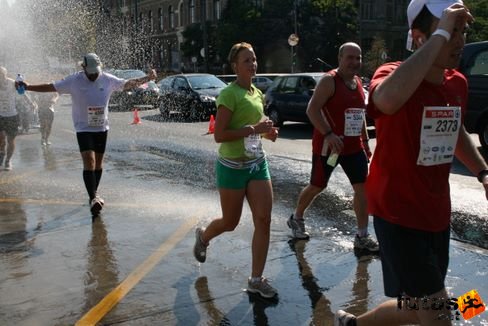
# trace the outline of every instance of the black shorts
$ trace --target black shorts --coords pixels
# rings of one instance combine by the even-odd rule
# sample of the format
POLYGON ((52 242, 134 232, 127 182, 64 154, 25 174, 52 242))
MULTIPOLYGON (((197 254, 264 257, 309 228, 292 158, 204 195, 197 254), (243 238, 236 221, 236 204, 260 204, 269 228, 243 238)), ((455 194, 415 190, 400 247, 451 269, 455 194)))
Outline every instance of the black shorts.
MULTIPOLYGON (((362 150, 356 153, 348 155, 339 155, 336 166, 340 164, 352 185, 366 182, 367 175, 368 173, 368 160, 365 152, 362 150)), ((312 167, 310 184, 322 188, 326 187, 333 171, 335 167, 328 165, 327 162, 328 156, 322 156, 314 154, 312 158, 312 167)))
POLYGON ((0 132, 5 131, 8 137, 13 137, 17 136, 18 132, 18 128, 20 123, 20 119, 18 114, 14 116, 6 117, 0 116, 0 132))
POLYGON ((412 229, 391 223, 374 215, 374 226, 380 249, 385 295, 389 297, 397 297, 401 295, 405 295, 418 298, 431 295, 443 289, 449 261, 450 228, 440 232, 430 232, 412 229))
POLYGON ((79 146, 80 152, 89 151, 93 151, 96 153, 101 153, 101 154, 105 153, 108 131, 102 132, 77 132, 77 138, 79 146))

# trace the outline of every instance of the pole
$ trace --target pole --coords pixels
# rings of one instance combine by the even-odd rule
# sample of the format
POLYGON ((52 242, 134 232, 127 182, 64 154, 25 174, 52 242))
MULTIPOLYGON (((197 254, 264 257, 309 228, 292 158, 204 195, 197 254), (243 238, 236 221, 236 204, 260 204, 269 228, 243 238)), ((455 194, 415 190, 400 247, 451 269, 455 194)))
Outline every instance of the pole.
MULTIPOLYGON (((293 1, 294 9, 294 34, 297 35, 298 35, 297 28, 297 5, 296 0, 293 1)), ((294 49, 296 45, 291 47, 291 60, 292 58, 291 72, 294 73, 295 69, 296 59, 295 61, 296 50, 294 49)))
POLYGON ((294 61, 294 46, 290 46, 291 50, 291 73, 294 73, 294 64, 295 66, 294 61))
POLYGON ((204 58, 203 56, 204 62, 205 72, 209 72, 208 51, 208 39, 207 35, 206 18, 206 0, 202 0, 201 3, 202 7, 201 12, 202 19, 201 20, 203 32, 203 38, 204 58))

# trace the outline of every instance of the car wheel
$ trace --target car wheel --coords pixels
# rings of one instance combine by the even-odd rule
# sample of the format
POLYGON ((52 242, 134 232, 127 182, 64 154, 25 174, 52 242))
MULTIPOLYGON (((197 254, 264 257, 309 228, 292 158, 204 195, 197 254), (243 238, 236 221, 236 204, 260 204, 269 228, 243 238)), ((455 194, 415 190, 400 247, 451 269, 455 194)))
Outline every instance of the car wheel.
POLYGON ((170 112, 168 106, 164 104, 166 103, 161 102, 159 105, 159 110, 162 118, 165 119, 169 118, 170 114, 170 112))
POLYGON ((276 127, 281 127, 283 124, 283 122, 279 113, 276 108, 270 108, 268 114, 269 118, 273 121, 273 125, 276 127))
POLYGON ((488 150, 488 119, 485 119, 481 121, 479 131, 478 133, 480 142, 483 148, 488 150))

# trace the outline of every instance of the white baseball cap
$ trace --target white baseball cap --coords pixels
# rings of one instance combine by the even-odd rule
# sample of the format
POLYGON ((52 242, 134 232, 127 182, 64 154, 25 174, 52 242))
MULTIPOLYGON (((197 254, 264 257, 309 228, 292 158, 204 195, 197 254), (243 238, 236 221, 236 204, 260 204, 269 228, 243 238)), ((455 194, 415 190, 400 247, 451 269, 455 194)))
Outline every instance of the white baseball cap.
POLYGON ((98 56, 94 53, 89 53, 85 55, 81 64, 86 70, 87 74, 98 74, 102 72, 101 65, 102 65, 100 60, 98 56))
POLYGON ((456 3, 463 5, 463 0, 411 0, 409 5, 407 9, 407 15, 409 27, 410 29, 408 33, 406 48, 410 51, 413 51, 413 41, 411 31, 411 27, 415 19, 419 14, 422 10, 425 5, 430 13, 437 18, 441 18, 443 10, 456 3))

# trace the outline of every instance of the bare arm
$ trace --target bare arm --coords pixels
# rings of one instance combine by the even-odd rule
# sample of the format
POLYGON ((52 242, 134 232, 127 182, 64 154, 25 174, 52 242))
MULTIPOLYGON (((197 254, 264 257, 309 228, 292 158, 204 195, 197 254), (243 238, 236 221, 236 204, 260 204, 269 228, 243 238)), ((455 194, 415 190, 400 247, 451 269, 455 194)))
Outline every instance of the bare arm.
POLYGON ((310 101, 309 101, 306 113, 310 121, 317 130, 328 139, 330 150, 339 154, 342 151, 343 143, 339 137, 332 132, 331 134, 333 121, 328 121, 324 115, 322 109, 335 91, 335 84, 333 76, 329 75, 325 75, 319 82, 310 101))
POLYGON ((151 69, 148 75, 143 77, 138 78, 130 79, 125 83, 124 88, 125 91, 128 90, 138 87, 140 85, 156 79, 157 75, 156 71, 153 69, 151 69))
MULTIPOLYGON (((480 171, 488 169, 488 165, 487 164, 479 152, 474 144, 463 126, 460 131, 455 153, 456 158, 460 160, 470 171, 473 175, 478 176, 480 171)), ((488 176, 484 176, 483 185, 484 186, 487 200, 488 200, 488 176)))
MULTIPOLYGON (((445 37, 438 35, 431 36, 423 45, 422 42, 416 41, 420 48, 406 60, 388 77, 380 84, 377 87, 373 95, 373 101, 376 107, 385 114, 394 114, 399 110, 412 95, 431 70, 432 69, 442 69, 433 67, 434 62, 446 41, 445 37)), ((472 17, 464 6, 458 4, 450 7, 445 10, 438 24, 438 28, 443 29, 452 34, 457 20, 462 18, 463 21, 472 20, 472 17)), ((437 82, 441 83, 442 79, 432 82, 437 82)))
POLYGON ((25 86, 25 89, 28 91, 41 92, 56 92, 56 90, 53 84, 52 83, 48 84, 30 85, 24 82, 25 86))
POLYGON ((219 143, 231 141, 246 137, 252 134, 267 134, 273 132, 273 124, 271 120, 262 121, 252 126, 246 126, 239 129, 228 129, 228 126, 232 117, 233 112, 225 106, 220 105, 217 111, 217 117, 215 121, 215 127, 214 138, 217 143, 219 143))

